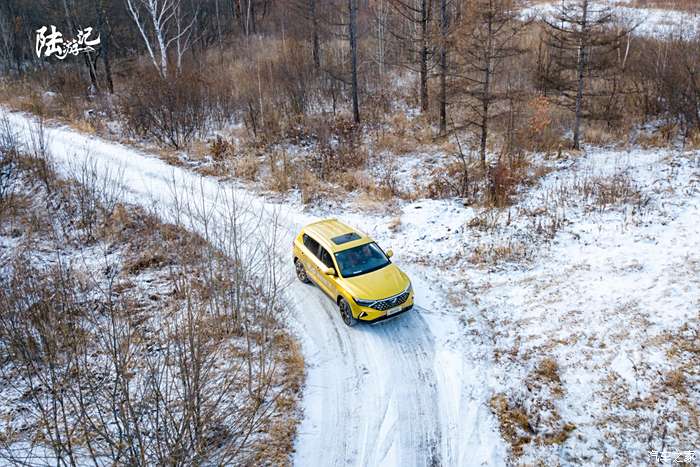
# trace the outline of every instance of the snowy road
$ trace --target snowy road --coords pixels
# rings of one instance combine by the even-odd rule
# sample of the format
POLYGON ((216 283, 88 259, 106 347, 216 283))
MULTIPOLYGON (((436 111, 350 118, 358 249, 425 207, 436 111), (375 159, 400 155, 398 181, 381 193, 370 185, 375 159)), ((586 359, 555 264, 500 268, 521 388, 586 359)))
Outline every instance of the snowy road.
MULTIPOLYGON (((444 312, 447 300, 408 269, 413 280, 417 306, 413 311, 397 319, 373 326, 359 325, 351 329, 342 323, 334 303, 317 288, 292 281, 287 291, 290 304, 290 325, 300 339, 307 366, 307 379, 302 402, 304 417, 299 427, 293 462, 300 466, 379 465, 397 466, 454 465, 499 465, 504 463, 504 448, 487 405, 484 381, 487 365, 467 360, 460 337, 460 325, 452 314, 444 312)), ((220 182, 165 163, 159 159, 124 146, 81 134, 65 127, 46 128, 51 154, 61 168, 83 158, 96 161, 100 167, 122 171, 126 201, 153 209, 166 220, 172 211, 173 185, 185 187, 197 186, 203 199, 215 211, 219 202, 220 182)), ((293 236, 303 224, 315 219, 293 206, 275 206, 238 189, 238 194, 249 199, 258 210, 284 212, 283 254, 288 256, 293 236)), ((7 118, 23 141, 29 145, 31 117, 11 112, 7 118)), ((283 273, 292 279, 291 261, 286 261, 289 267, 283 273)))

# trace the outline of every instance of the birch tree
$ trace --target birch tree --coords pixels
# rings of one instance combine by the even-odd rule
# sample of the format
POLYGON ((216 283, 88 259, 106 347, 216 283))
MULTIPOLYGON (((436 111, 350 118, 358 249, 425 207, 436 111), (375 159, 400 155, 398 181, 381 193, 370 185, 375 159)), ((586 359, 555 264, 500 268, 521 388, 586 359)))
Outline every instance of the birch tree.
POLYGON ((183 13, 182 0, 126 0, 127 7, 132 18, 139 31, 151 61, 158 71, 162 78, 167 78, 169 74, 169 52, 174 48, 176 69, 180 72, 183 56, 192 44, 192 27, 197 17, 197 12, 192 13, 188 22, 183 13))

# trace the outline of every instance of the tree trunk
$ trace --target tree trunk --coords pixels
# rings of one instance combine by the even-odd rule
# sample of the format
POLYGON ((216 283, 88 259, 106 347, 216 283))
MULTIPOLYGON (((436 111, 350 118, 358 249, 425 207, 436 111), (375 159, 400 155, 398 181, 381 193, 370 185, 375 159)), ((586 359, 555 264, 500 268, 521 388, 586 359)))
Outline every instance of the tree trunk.
MULTIPOLYGON (((84 54, 84 59, 88 72, 91 84, 93 88, 96 92, 99 92, 99 85, 98 85, 95 67, 91 54, 89 52, 84 54)), ((77 35, 77 29, 72 18, 68 4, 68 0, 63 0, 63 5, 67 23, 71 35, 77 35)))
POLYGON ((309 4, 310 8, 310 12, 312 23, 312 53, 314 65, 316 69, 320 69, 320 47, 319 43, 318 22, 317 14, 316 9, 316 0, 310 0, 309 4))
POLYGON ((249 0, 249 13, 251 24, 251 29, 253 34, 257 34, 256 20, 256 16, 255 5, 254 0, 249 0))
POLYGON ((429 18, 428 13, 428 5, 427 0, 421 0, 421 39, 420 62, 420 86, 421 108, 421 112, 424 113, 428 111, 428 62, 428 22, 429 18))
POLYGON ((448 25, 447 4, 447 0, 440 0, 441 20, 441 34, 440 57, 440 100, 439 104, 440 122, 439 121, 441 135, 445 135, 447 132, 446 105, 447 105, 446 92, 447 57, 447 45, 448 25))
POLYGON ((109 43, 110 38, 109 35, 109 25, 104 13, 104 5, 102 1, 99 1, 95 3, 98 22, 98 31, 101 41, 101 51, 100 55, 102 56, 103 63, 105 70, 105 77, 110 95, 114 93, 114 87, 111 68, 111 64, 109 54, 110 50, 109 43))
MULTIPOLYGON (((13 2, 8 2, 8 11, 9 25, 11 30, 12 42, 12 58, 15 64, 18 75, 21 76, 23 71, 22 64, 22 50, 20 46, 19 35, 20 23, 18 23, 19 20, 13 7, 13 2)), ((34 58, 33 53, 31 56, 34 58)))
POLYGON ((587 20, 588 10, 588 0, 582 0, 582 16, 578 52, 577 75, 577 90, 575 108, 575 118, 573 140, 573 149, 580 150, 580 130, 582 114, 582 104, 583 98, 585 70, 587 62, 587 44, 588 24, 587 20))
POLYGON ((348 0, 349 12, 350 19, 349 24, 349 37, 351 53, 351 75, 352 96, 353 120, 356 124, 360 124, 360 119, 358 95, 357 59, 357 7, 358 9, 357 0, 348 0))
POLYGON ((480 157, 482 166, 486 167, 486 149, 489 126, 489 114, 491 97, 490 90, 492 76, 492 58, 494 55, 493 49, 494 45, 494 40, 493 15, 489 15, 487 30, 487 41, 484 59, 484 68, 483 87, 481 99, 482 106, 481 125, 480 148, 480 157))
MULTIPOLYGON (((480 158, 482 166, 485 167, 486 165, 486 151, 488 132, 489 118, 488 120, 489 104, 488 100, 484 99, 482 102, 482 110, 480 130, 481 130, 480 141, 480 158)), ((487 71, 487 75, 489 74, 487 71)))

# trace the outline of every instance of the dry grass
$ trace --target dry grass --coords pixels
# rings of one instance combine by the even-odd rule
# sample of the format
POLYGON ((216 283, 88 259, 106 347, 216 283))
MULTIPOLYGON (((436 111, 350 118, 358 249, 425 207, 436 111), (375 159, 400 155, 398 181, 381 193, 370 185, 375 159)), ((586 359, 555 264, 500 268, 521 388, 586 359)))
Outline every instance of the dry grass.
POLYGON ((284 394, 275 400, 275 405, 279 414, 271 422, 267 428, 269 440, 257 446, 256 461, 262 464, 279 466, 290 465, 289 458, 294 449, 294 443, 301 414, 298 407, 298 395, 302 388, 305 375, 305 363, 299 344, 286 333, 278 333, 274 338, 275 347, 278 351, 275 358, 278 364, 284 369, 281 376, 290 392, 284 394))
POLYGON ((642 195, 640 190, 634 183, 631 178, 622 172, 619 172, 610 176, 599 176, 584 178, 578 186, 579 191, 585 198, 593 200, 596 205, 602 208, 623 204, 633 204, 638 205, 642 199, 642 195))
POLYGON ((297 182, 301 195, 301 200, 303 204, 308 204, 316 200, 327 192, 326 188, 323 187, 320 181, 312 171, 304 171, 297 182))
POLYGON ((585 126, 583 133, 583 141, 587 144, 598 146, 620 146, 626 144, 630 130, 621 125, 614 127, 608 125, 592 122, 585 126))
POLYGON ((233 164, 233 172, 236 177, 249 181, 256 181, 260 168, 260 161, 253 153, 248 153, 241 157, 236 159, 233 164))
POLYGON ((167 260, 165 254, 155 245, 149 245, 144 248, 144 245, 139 245, 139 247, 136 255, 127 259, 124 266, 127 273, 132 275, 136 275, 148 269, 159 268, 167 264, 167 260))
POLYGON ((563 148, 571 145, 563 138, 563 130, 567 125, 570 117, 549 98, 542 96, 531 98, 526 104, 524 111, 524 123, 521 129, 516 132, 516 143, 518 147, 549 154, 559 152, 563 148))
POLYGON ((418 117, 409 119, 404 112, 400 112, 393 115, 386 117, 388 129, 383 129, 377 133, 375 137, 373 147, 376 152, 385 152, 396 155, 400 155, 410 153, 423 146, 433 143, 433 139, 432 129, 428 121, 423 117, 418 117))
POLYGON ((687 140, 685 142, 686 148, 692 150, 696 150, 700 149, 700 129, 697 129, 689 133, 687 140))
POLYGON ((551 358, 547 357, 541 360, 535 372, 537 375, 543 378, 547 381, 559 384, 561 383, 559 375, 559 367, 555 360, 551 358))
POLYGON ((567 440, 576 427, 570 423, 563 422, 556 409, 551 403, 533 402, 528 409, 522 404, 511 401, 505 394, 496 394, 490 400, 490 408, 499 421, 499 427, 501 435, 511 446, 512 454, 516 459, 522 455, 526 447, 531 446, 561 444, 567 440))
POLYGON ((400 155, 409 153, 416 150, 416 146, 415 142, 410 140, 404 136, 398 136, 393 133, 385 133, 379 136, 378 136, 374 144, 374 148, 378 151, 385 151, 393 154, 400 155))
MULTIPOLYGON (((617 3, 623 6, 627 6, 637 8, 657 8, 674 10, 697 11, 700 7, 696 0, 612 0, 611 3, 617 3)), ((538 4, 551 3, 551 0, 532 0, 532 3, 538 4)))
POLYGON ((228 140, 221 137, 222 136, 218 136, 209 142, 208 152, 215 161, 222 161, 230 159, 234 157, 236 153, 236 148, 234 143, 228 140))
POLYGON ((273 191, 282 192, 288 191, 294 184, 295 173, 286 151, 281 151, 271 151, 267 154, 267 158, 269 173, 267 181, 267 187, 273 191))
POLYGON ((510 404, 507 398, 504 394, 495 394, 490 401, 490 406, 499 421, 500 432, 503 437, 511 446, 514 457, 522 456, 523 446, 531 442, 533 431, 527 412, 521 407, 510 404))
POLYGON ((102 133, 104 128, 100 120, 91 116, 89 111, 97 105, 102 106, 101 102, 90 101, 86 98, 85 89, 79 75, 65 68, 61 67, 50 76, 44 71, 38 71, 26 75, 21 79, 11 79, 7 78, 0 81, 0 101, 10 109, 48 118, 67 124, 79 131, 83 131, 89 134, 102 133))
POLYGON ((671 145, 675 136, 678 134, 679 129, 676 124, 665 124, 656 129, 652 132, 645 132, 638 135, 635 142, 642 147, 647 149, 650 148, 663 148, 671 145))
POLYGON ((667 373, 665 379, 665 383, 668 388, 678 393, 687 393, 688 388, 687 383, 687 379, 685 375, 685 372, 679 369, 675 369, 667 373))

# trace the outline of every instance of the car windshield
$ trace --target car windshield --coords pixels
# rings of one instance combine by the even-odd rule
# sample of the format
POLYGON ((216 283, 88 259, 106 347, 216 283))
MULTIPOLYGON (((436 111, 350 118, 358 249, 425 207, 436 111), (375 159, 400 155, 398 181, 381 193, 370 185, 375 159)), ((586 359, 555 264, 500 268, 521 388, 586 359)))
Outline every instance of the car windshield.
POLYGON ((369 243, 336 253, 335 256, 341 273, 343 277, 352 277, 368 273, 383 268, 391 262, 376 243, 369 243))

